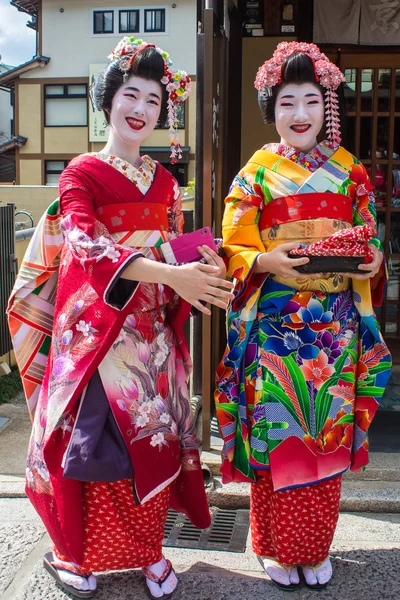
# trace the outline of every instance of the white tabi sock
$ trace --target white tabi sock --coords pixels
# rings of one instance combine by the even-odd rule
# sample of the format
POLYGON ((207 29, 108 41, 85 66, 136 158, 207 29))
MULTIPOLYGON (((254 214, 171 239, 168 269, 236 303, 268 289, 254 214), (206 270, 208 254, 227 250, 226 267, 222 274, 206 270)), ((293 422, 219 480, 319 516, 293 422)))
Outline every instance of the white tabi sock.
POLYGON ((303 573, 307 584, 311 585, 324 584, 328 583, 332 576, 332 566, 328 557, 320 566, 302 566, 303 573))
POLYGON ((299 584, 299 576, 298 571, 296 566, 291 566, 287 567, 282 565, 276 560, 267 557, 262 559, 263 567, 265 571, 273 580, 283 585, 299 584))
POLYGON ((53 554, 53 560, 65 565, 65 570, 63 569, 57 568, 57 571, 61 579, 64 583, 73 587, 78 590, 82 591, 95 590, 97 585, 96 578, 93 574, 86 578, 82 575, 78 575, 68 570, 68 565, 71 564, 71 566, 75 567, 79 566, 74 563, 69 563, 65 561, 61 561, 53 554))
MULTIPOLYGON (((153 596, 161 598, 164 594, 169 594, 173 592, 176 588, 178 581, 175 574, 172 570, 170 574, 161 586, 147 578, 146 579, 146 584, 153 596)), ((167 566, 167 563, 164 557, 160 561, 150 566, 146 567, 156 575, 161 578, 167 566)))

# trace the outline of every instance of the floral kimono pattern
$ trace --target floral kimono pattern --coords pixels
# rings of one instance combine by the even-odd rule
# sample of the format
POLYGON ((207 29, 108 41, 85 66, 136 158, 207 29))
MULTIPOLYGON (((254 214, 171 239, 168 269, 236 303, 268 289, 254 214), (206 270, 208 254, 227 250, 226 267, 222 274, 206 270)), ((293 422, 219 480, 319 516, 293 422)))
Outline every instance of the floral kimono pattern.
MULTIPOLYGON (((269 470, 274 491, 316 483, 339 475, 350 467, 357 471, 368 463, 368 430, 390 374, 391 358, 372 309, 372 303, 380 303, 386 277, 386 267, 371 281, 352 281, 340 274, 330 274, 315 280, 284 279, 270 274, 254 274, 254 265, 258 255, 288 241, 298 241, 308 245, 344 228, 367 224, 376 232, 376 216, 374 200, 367 173, 359 161, 342 148, 333 149, 325 141, 307 155, 277 144, 269 145, 256 153, 234 180, 227 198, 223 226, 224 249, 229 258, 229 273, 236 281, 235 296, 227 316, 228 345, 217 371, 216 408, 223 441, 223 481, 255 481, 259 475, 269 470)), ((372 242, 380 249, 380 241, 375 237, 372 242)))
POLYGON ((60 555, 81 565, 86 550, 84 520, 86 514, 83 499, 87 497, 86 480, 79 474, 69 478, 64 473, 74 448, 85 449, 76 426, 89 400, 97 401, 90 390, 96 376, 119 433, 133 470, 133 493, 136 504, 152 506, 153 499, 163 491, 173 508, 187 513, 198 527, 207 527, 210 521, 188 398, 186 380, 192 366, 182 328, 191 308, 167 287, 124 280, 120 276, 128 264, 140 256, 162 261, 159 245, 182 232, 183 222, 178 184, 164 168, 147 157, 139 171, 121 159, 99 155, 80 155, 64 170, 60 182, 60 199, 51 206, 36 230, 20 270, 8 307, 10 328, 33 422, 27 465, 27 494, 41 517, 60 555))

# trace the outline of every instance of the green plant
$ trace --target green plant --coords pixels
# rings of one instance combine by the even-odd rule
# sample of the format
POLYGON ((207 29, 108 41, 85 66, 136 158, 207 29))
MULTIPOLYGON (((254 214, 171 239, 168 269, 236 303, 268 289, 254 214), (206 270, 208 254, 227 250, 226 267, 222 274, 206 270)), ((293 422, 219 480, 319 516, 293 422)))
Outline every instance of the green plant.
POLYGON ((19 372, 17 368, 13 368, 11 372, 7 375, 0 377, 0 403, 6 403, 14 398, 23 388, 22 383, 19 372))

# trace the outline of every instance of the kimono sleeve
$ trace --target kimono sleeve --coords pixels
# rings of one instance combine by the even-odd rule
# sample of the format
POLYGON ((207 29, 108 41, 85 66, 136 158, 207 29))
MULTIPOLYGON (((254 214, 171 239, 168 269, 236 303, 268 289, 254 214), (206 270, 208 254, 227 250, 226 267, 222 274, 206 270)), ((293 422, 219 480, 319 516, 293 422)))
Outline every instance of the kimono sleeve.
POLYGON ((62 229, 64 237, 64 245, 62 253, 62 260, 74 260, 85 272, 89 283, 105 303, 117 310, 123 310, 133 297, 136 291, 138 282, 125 281, 120 279, 122 273, 131 262, 143 254, 131 248, 115 243, 106 228, 96 217, 93 191, 78 170, 67 167, 61 176, 59 186, 61 211, 63 219, 62 224, 62 229), (122 285, 117 295, 115 290, 122 285))
POLYGON ((232 303, 233 310, 239 310, 247 301, 256 289, 260 287, 268 275, 264 273, 255 274, 256 258, 266 250, 261 238, 259 227, 259 220, 262 208, 264 204, 261 189, 256 191, 255 187, 252 183, 252 176, 246 165, 235 178, 225 201, 225 208, 222 226, 223 248, 228 258, 228 276, 236 279, 235 298, 232 303))
POLYGON ((168 206, 168 231, 170 238, 177 237, 183 233, 184 227, 184 218, 182 210, 182 199, 179 184, 173 177, 172 185, 173 189, 171 199, 168 206))
MULTIPOLYGON (((382 244, 377 235, 377 224, 375 198, 373 192, 373 188, 366 170, 362 164, 356 164, 353 168, 351 178, 356 183, 355 194, 355 198, 353 208, 353 226, 369 224, 374 233, 370 243, 377 247, 383 254, 383 249, 382 244)), ((387 265, 385 255, 380 270, 371 280, 371 290, 372 302, 374 306, 380 306, 382 302, 385 288, 388 278, 387 265)))

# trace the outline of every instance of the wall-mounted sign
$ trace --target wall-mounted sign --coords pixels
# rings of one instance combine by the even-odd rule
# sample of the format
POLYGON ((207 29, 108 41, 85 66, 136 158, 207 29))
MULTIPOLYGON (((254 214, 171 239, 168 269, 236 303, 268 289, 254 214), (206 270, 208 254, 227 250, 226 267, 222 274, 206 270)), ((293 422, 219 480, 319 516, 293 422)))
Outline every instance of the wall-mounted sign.
POLYGON ((103 142, 105 143, 108 138, 108 126, 102 111, 96 111, 93 100, 93 91, 98 76, 105 64, 91 64, 89 67, 89 142, 103 142))

